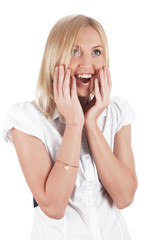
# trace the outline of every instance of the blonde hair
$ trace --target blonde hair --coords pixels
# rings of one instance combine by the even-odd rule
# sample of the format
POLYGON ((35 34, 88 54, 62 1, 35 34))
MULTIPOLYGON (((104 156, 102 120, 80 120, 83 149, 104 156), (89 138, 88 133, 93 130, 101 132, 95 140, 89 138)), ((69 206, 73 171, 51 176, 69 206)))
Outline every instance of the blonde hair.
POLYGON ((77 37, 80 31, 86 27, 89 26, 93 27, 99 34, 103 43, 106 66, 109 67, 109 58, 107 38, 104 30, 100 23, 93 18, 82 15, 70 15, 61 19, 55 24, 50 33, 47 40, 44 52, 40 71, 36 89, 35 104, 40 111, 44 114, 47 119, 52 119, 54 111, 56 107, 56 104, 54 100, 53 91, 53 83, 54 73, 55 67, 62 64, 67 69, 71 60, 72 49, 76 42, 77 37))

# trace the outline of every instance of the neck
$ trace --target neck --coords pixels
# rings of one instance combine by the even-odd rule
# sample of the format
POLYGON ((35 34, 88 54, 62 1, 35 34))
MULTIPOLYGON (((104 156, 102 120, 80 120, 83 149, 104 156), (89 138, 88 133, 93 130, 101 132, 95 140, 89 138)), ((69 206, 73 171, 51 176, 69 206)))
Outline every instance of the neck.
POLYGON ((78 97, 81 105, 82 107, 83 110, 86 105, 87 105, 89 97, 90 96, 86 97, 78 97))

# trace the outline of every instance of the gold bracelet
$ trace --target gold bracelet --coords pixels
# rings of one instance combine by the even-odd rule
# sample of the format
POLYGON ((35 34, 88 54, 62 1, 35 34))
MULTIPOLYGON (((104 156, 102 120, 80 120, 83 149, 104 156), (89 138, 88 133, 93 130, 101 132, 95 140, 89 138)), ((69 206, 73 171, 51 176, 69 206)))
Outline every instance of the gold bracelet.
POLYGON ((67 164, 60 160, 55 160, 65 165, 64 168, 67 172, 68 171, 70 167, 77 168, 79 168, 79 166, 71 165, 67 164))

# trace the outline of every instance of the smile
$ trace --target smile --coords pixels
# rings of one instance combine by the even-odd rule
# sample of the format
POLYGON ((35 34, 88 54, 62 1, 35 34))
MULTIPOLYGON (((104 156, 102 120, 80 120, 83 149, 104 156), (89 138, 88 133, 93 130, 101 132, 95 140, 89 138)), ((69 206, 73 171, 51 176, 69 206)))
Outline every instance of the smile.
POLYGON ((86 73, 82 73, 80 74, 76 74, 75 77, 78 83, 79 83, 84 86, 88 86, 90 83, 90 81, 94 75, 95 74, 86 73))

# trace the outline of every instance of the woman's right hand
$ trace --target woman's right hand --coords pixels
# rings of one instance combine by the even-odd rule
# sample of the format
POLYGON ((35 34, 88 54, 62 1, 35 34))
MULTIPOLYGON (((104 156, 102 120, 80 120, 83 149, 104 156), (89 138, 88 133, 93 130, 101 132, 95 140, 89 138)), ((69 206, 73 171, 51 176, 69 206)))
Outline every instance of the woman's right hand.
POLYGON ((74 77, 72 79, 72 85, 70 84, 71 76, 71 70, 69 69, 68 68, 65 74, 64 68, 65 67, 61 65, 61 66, 55 68, 54 80, 53 85, 54 99, 58 110, 64 118, 66 122, 66 125, 75 126, 82 126, 83 128, 84 122, 84 114, 80 103, 77 94, 76 85, 76 81, 74 77))

